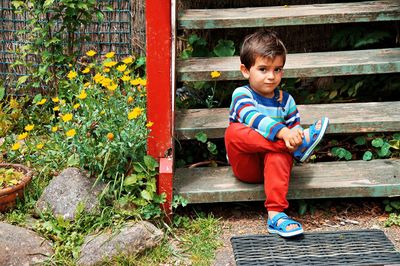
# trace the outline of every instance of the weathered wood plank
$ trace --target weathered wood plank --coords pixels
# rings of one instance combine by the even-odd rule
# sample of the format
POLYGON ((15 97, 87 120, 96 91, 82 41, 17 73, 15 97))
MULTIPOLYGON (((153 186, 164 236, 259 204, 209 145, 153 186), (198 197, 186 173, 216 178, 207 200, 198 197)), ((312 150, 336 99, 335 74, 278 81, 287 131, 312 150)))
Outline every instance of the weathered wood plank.
MULTIPOLYGON (((301 115, 301 124, 306 127, 311 124, 317 119, 322 116, 327 116, 330 120, 330 125, 326 133, 353 133, 376 132, 400 132, 400 101, 395 102, 381 102, 359 103, 329 104, 299 105, 298 108, 301 115)), ((205 132, 209 138, 220 138, 224 136, 225 130, 229 123, 229 110, 226 108, 214 108, 212 109, 189 109, 176 112, 175 129, 176 135, 178 139, 194 139, 198 132, 205 132)))
POLYGON ((350 3, 337 3, 325 4, 303 5, 292 5, 265 7, 234 8, 224 9, 191 9, 185 10, 179 14, 178 19, 180 29, 205 29, 228 28, 260 27, 271 26, 282 26, 299 25, 322 24, 347 23, 358 22, 387 21, 399 20, 400 15, 400 6, 398 0, 388 0, 384 1, 370 1, 350 3))
MULTIPOLYGON (((387 159, 385 160, 337 162, 331 162, 311 164, 303 164, 293 168, 288 197, 290 199, 331 198, 356 197, 375 197, 400 196, 400 159, 387 159)), ((245 201, 264 200, 265 196, 262 184, 249 184, 238 181, 233 175, 230 167, 212 167, 208 168, 181 168, 176 170, 175 179, 175 193, 180 195, 187 199, 191 203, 201 203, 222 202, 245 201)))
MULTIPOLYGON (((288 78, 301 77, 313 77, 366 74, 393 73, 400 72, 400 48, 392 48, 388 49, 377 49, 333 52, 300 53, 296 54, 288 54, 286 63, 284 69, 284 77, 288 78)), ((240 62, 239 56, 233 57, 195 58, 178 61, 177 67, 178 77, 179 81, 196 81, 219 80, 243 80, 244 78, 239 70, 240 62), (213 70, 221 72, 221 76, 216 79, 212 79, 210 74, 213 70)))

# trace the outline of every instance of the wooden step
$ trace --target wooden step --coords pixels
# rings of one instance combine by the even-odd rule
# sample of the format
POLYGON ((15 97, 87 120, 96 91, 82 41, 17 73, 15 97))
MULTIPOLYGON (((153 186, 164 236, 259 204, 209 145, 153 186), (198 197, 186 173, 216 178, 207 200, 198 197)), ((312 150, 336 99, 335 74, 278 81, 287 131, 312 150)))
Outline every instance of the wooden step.
MULTIPOLYGON (((380 102, 358 103, 301 105, 297 106, 301 116, 301 124, 306 127, 322 116, 327 116, 330 120, 330 124, 326 133, 354 133, 377 132, 396 132, 400 131, 400 101, 393 102, 380 102)), ((211 109, 189 109, 176 111, 175 128, 176 135, 178 139, 194 139, 196 134, 200 132, 206 133, 209 138, 222 138, 229 123, 229 110, 226 108, 215 108, 211 109)))
MULTIPOLYGON (((284 69, 284 78, 334 76, 368 74, 393 73, 400 72, 400 48, 389 48, 387 49, 376 49, 347 51, 325 52, 288 54, 286 63, 284 69)), ((240 62, 239 56, 233 57, 194 58, 178 61, 177 65, 178 79, 181 81, 199 81, 222 80, 243 80, 244 78, 239 70, 240 62), (212 79, 210 73, 213 71, 219 71, 221 74, 220 78, 212 79)))
POLYGON ((390 21, 399 20, 400 16, 400 6, 398 0, 387 0, 385 1, 371 1, 348 3, 340 3, 305 5, 291 5, 264 7, 232 8, 226 9, 189 9, 182 12, 178 15, 178 27, 182 29, 205 29, 228 28, 260 27, 271 26, 282 26, 299 25, 322 24, 347 23, 360 22, 385 21, 390 21))
MULTIPOLYGON (((307 163, 293 168, 289 189, 288 199, 296 199, 327 198, 362 197, 377 197, 400 196, 400 159, 386 159, 384 160, 337 162, 316 163, 314 164, 307 163)), ((187 199, 190 203, 201 203, 247 201, 264 200, 265 196, 262 184, 249 184, 238 181, 233 175, 230 167, 209 167, 207 168, 181 168, 176 170, 174 182, 175 193, 180 195, 187 199)))

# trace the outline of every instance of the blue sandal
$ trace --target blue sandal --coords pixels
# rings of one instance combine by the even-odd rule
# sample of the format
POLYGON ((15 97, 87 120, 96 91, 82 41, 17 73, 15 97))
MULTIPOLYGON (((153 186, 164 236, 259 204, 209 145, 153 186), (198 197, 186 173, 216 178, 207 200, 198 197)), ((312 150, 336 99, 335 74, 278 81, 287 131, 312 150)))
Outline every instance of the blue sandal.
POLYGON ((329 124, 329 120, 326 116, 321 119, 321 128, 317 131, 316 126, 317 122, 310 126, 309 129, 310 140, 308 143, 305 136, 303 138, 303 143, 294 151, 293 155, 296 160, 300 162, 303 162, 307 160, 311 155, 315 148, 319 143, 322 139, 329 124))
POLYGON ((271 219, 268 218, 267 225, 267 229, 269 233, 273 234, 277 234, 283 237, 290 237, 297 236, 303 234, 303 230, 302 225, 298 222, 288 217, 284 212, 281 212, 277 214, 271 219), (286 230, 287 225, 294 225, 292 224, 298 225, 298 227, 290 230, 286 230), (277 225, 278 221, 280 220, 282 219, 284 220, 281 224, 277 225))

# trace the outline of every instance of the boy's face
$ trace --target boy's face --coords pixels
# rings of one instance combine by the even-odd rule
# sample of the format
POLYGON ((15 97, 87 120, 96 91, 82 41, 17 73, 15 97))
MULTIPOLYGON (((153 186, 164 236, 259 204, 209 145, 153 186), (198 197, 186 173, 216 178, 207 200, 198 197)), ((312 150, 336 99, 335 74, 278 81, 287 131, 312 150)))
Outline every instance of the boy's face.
POLYGON ((280 84, 283 73, 283 68, 284 64, 282 56, 277 56, 271 60, 271 58, 258 56, 256 59, 255 64, 248 70, 242 63, 240 67, 243 76, 247 79, 249 79, 250 86, 253 90, 267 98, 272 98, 274 95, 274 91, 276 87, 280 84))

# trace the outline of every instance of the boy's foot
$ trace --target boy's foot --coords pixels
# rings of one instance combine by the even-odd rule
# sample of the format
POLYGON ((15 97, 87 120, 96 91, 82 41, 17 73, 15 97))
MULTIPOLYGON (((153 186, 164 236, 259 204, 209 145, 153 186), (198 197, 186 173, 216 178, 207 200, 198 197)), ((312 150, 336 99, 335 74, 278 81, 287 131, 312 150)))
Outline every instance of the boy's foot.
POLYGON ((288 217, 285 213, 281 212, 275 212, 269 211, 268 214, 267 228, 268 232, 272 233, 273 234, 277 234, 283 237, 290 237, 297 236, 303 234, 303 229, 301 224, 294 220, 288 217))
POLYGON ((329 120, 327 117, 323 117, 323 118, 319 120, 309 127, 308 129, 304 130, 304 133, 303 142, 293 153, 294 158, 299 161, 303 162, 309 158, 317 145, 318 145, 324 135, 329 124, 329 120))

